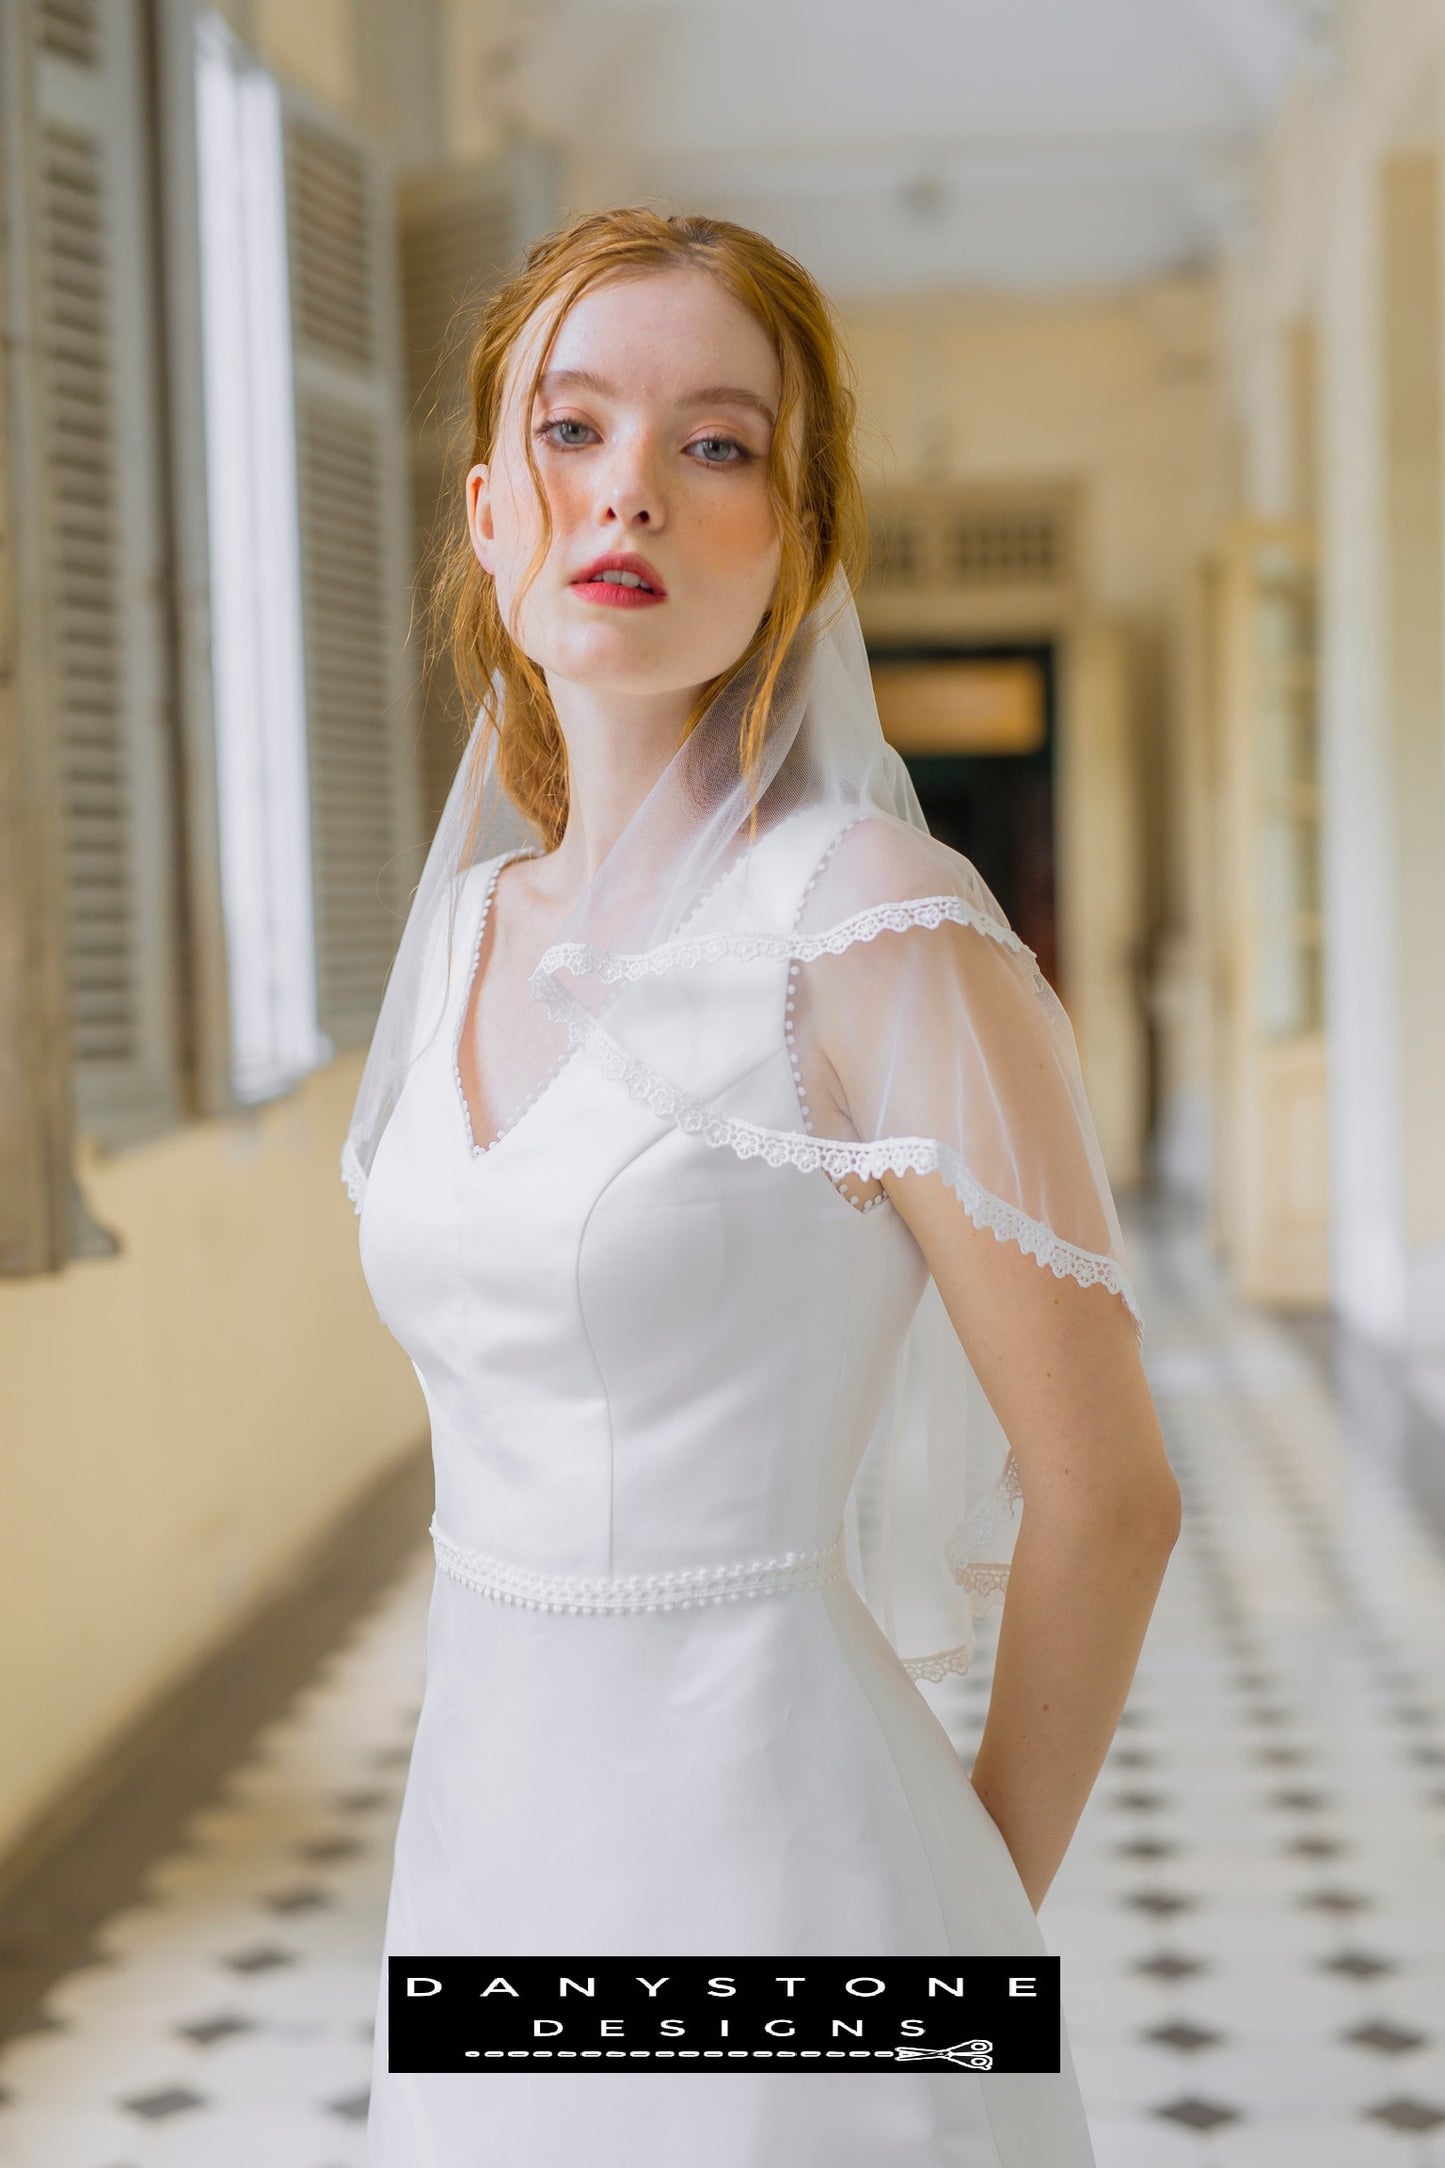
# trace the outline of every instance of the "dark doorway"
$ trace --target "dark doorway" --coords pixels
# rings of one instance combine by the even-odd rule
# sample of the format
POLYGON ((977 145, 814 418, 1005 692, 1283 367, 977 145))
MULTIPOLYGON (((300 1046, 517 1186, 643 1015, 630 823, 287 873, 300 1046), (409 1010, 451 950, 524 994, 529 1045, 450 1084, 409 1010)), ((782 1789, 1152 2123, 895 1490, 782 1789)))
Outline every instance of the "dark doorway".
POLYGON ((1052 642, 878 643, 868 650, 874 665, 1005 662, 1024 664, 1037 673, 1043 721, 1041 740, 1028 752, 919 752, 900 745, 931 832, 972 861, 1001 905, 1015 931, 1034 950, 1045 977, 1057 987, 1054 802, 1057 690, 1056 656, 1052 642))

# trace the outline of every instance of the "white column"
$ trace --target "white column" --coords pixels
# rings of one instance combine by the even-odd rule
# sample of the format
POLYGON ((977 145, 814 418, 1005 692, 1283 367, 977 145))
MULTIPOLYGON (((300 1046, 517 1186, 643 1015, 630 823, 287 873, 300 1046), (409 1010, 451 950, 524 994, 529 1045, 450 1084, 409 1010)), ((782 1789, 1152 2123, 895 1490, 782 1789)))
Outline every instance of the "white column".
POLYGON ((1326 943, 1326 999, 1331 1106, 1332 1268, 1336 1305, 1349 1320, 1372 1335, 1395 1341, 1403 1333, 1407 1285, 1402 1200, 1399 1015, 1401 998, 1393 874, 1392 762, 1382 620, 1383 517, 1378 224, 1374 146, 1357 140, 1341 143, 1333 175, 1323 293, 1323 399, 1326 480, 1322 535, 1321 755, 1326 943))

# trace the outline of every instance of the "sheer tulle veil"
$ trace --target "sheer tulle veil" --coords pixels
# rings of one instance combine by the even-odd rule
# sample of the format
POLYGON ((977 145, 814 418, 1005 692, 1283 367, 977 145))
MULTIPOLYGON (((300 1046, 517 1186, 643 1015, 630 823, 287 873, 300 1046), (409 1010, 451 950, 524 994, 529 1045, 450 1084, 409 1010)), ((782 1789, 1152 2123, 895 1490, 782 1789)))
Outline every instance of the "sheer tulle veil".
MULTIPOLYGON (((749 777, 739 759, 739 723, 752 681, 746 669, 721 690, 644 799, 532 973, 527 1010, 478 1055, 502 1134, 567 1062, 585 1062, 669 1127, 802 1181, 831 1181, 854 1210, 892 1210, 878 1178, 889 1171, 937 1174, 970 1220, 1056 1275, 1113 1291, 1142 1326, 1067 1014, 971 862, 930 834, 903 761, 883 737, 852 591, 838 573, 793 644, 769 714, 760 767, 749 777), (776 1018, 773 1053, 740 1069, 729 1018, 760 1011, 776 1018)), ((915 1677, 968 1668, 976 1618, 1002 1601, 1022 1509, 1016 1459, 930 1280, 846 1512, 849 1573, 915 1677)), ((499 787, 492 736, 478 719, 437 827, 390 972, 343 1153, 343 1175, 357 1209, 412 1064, 437 1029, 467 958, 457 954, 456 915, 469 883, 487 880, 523 828, 499 787)))

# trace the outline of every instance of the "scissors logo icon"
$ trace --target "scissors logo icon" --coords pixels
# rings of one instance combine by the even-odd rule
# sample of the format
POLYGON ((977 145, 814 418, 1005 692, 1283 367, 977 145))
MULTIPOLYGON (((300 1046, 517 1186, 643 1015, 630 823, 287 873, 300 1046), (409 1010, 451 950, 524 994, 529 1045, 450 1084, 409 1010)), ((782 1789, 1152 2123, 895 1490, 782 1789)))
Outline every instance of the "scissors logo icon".
POLYGON ((957 2043, 947 2047, 933 2047, 915 2044, 900 2044, 895 2052, 896 2060, 942 2060, 959 2067, 974 2069, 992 2069, 992 2040, 975 2039, 957 2043))

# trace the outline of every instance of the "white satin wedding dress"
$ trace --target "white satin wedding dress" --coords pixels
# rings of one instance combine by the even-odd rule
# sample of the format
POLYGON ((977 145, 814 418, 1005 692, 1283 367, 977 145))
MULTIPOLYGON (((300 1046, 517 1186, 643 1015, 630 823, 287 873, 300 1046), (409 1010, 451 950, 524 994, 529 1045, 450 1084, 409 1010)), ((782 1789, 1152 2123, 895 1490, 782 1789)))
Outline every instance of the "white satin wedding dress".
MULTIPOLYGON (((575 1053, 489 1148, 476 1149, 455 1059, 469 976, 460 968, 445 1025, 413 1068, 370 1171, 361 1224, 362 1264, 381 1316, 414 1361, 432 1418, 437 1568, 427 1630, 426 1688, 397 1831, 386 1954, 1028 1954, 1046 1947, 1010 1855, 946 1734, 849 1578, 841 1532, 846 1502, 927 1275, 919 1250, 888 1202, 858 1210, 824 1174, 739 1157, 684 1132, 575 1053)), ((1059 2075, 649 2071, 389 2074, 383 1958, 368 2131, 370 2168, 822 2168, 1088 2168, 1095 2157, 1064 2031, 1059 2075)), ((708 1033, 757 1101, 771 1066, 781 1120, 793 1105, 779 965, 738 977, 739 1001, 689 1010, 680 978, 628 988, 625 1002, 658 1004, 655 1029, 708 1033)), ((457 954, 474 962, 500 858, 467 873, 457 954)))

